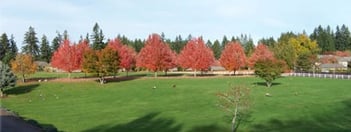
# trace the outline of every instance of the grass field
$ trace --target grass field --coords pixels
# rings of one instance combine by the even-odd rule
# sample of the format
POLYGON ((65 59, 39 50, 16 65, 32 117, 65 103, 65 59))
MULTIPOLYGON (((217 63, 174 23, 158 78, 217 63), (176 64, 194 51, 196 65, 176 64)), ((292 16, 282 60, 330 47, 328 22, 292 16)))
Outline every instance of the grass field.
POLYGON ((101 85, 93 81, 83 82, 50 82, 22 84, 12 89, 7 90, 8 97, 1 100, 1 106, 5 107, 16 112, 26 118, 34 119, 43 124, 51 124, 63 131, 80 131, 93 132, 97 131, 126 132, 216 132, 230 131, 230 117, 218 107, 216 93, 230 89, 229 85, 246 85, 252 89, 252 103, 250 119, 241 122, 238 131, 286 131, 290 132, 303 131, 351 131, 351 80, 342 80, 286 77, 276 80, 272 88, 266 88, 260 79, 252 77, 234 77, 162 78, 156 79, 148 77, 146 78, 130 78, 101 85), (271 97, 263 96, 268 92, 273 96, 271 97))

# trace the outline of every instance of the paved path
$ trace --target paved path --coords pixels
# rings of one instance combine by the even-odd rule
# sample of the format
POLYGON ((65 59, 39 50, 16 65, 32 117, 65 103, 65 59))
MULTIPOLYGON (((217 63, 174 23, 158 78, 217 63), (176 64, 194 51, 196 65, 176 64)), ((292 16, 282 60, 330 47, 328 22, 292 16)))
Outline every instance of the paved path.
POLYGON ((15 115, 9 112, 2 108, 0 108, 0 132, 39 132, 43 131, 39 128, 29 124, 15 115))

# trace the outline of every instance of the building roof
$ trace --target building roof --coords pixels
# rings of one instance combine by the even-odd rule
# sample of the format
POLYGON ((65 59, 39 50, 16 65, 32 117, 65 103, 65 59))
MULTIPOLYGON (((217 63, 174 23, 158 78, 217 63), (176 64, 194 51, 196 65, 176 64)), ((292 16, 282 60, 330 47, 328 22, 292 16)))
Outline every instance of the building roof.
POLYGON ((347 68, 343 65, 339 64, 322 64, 318 67, 323 68, 347 68))

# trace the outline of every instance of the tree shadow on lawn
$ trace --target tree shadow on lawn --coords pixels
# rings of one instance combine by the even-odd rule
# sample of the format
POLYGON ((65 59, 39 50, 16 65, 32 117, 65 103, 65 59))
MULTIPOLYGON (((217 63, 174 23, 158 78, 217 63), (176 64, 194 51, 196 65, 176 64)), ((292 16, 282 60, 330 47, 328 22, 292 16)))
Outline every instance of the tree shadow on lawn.
POLYGON ((7 95, 15 95, 24 94, 30 92, 39 86, 39 84, 30 84, 28 85, 23 85, 8 89, 7 89, 3 92, 7 95))
MULTIPOLYGON (((266 82, 255 82, 251 84, 254 84, 252 85, 265 86, 266 87, 267 86, 266 82)), ((283 84, 281 83, 272 82, 272 86, 275 86, 283 84)))
POLYGON ((345 106, 345 107, 341 109, 336 109, 335 112, 330 113, 326 113, 322 115, 317 115, 312 118, 314 119, 307 120, 303 118, 296 120, 280 121, 282 120, 276 119, 272 119, 266 123, 258 124, 253 125, 251 131, 260 132, 268 132, 266 131, 275 132, 301 132, 306 131, 327 132, 350 132, 351 130, 351 98, 350 100, 342 101, 345 106))
MULTIPOLYGON (((106 77, 105 79, 107 83, 112 82, 120 82, 133 80, 144 77, 143 75, 133 75, 131 76, 123 76, 117 77, 119 76, 113 77, 106 77)), ((99 80, 94 80, 97 82, 99 82, 99 80)))
POLYGON ((187 132, 230 132, 231 130, 224 128, 217 126, 219 125, 212 124, 210 125, 198 126, 193 128, 189 131, 187 132))
POLYGON ((87 130, 83 131, 86 132, 95 132, 99 131, 108 132, 180 132, 182 128, 181 124, 174 123, 176 122, 172 119, 157 118, 157 116, 161 113, 157 112, 153 112, 155 113, 150 113, 143 116, 139 118, 129 122, 125 124, 120 124, 104 125, 98 126, 94 128, 87 130))

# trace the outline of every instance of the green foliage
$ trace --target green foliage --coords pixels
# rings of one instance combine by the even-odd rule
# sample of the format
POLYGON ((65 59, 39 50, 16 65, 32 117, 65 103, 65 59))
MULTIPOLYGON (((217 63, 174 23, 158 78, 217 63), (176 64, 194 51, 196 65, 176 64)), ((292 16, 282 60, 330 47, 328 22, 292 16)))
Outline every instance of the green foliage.
POLYGON ((49 63, 51 59, 52 53, 51 49, 49 45, 49 43, 46 36, 44 34, 41 40, 40 53, 41 51, 40 58, 41 60, 49 63))
POLYGON ((263 38, 258 41, 258 43, 261 43, 265 45, 271 49, 277 44, 275 43, 277 43, 273 37, 269 37, 271 38, 263 38))
POLYGON ((222 49, 220 44, 218 40, 216 40, 215 42, 214 40, 213 46, 212 44, 211 48, 214 54, 214 57, 218 60, 221 56, 222 49))
POLYGON ((39 59, 40 49, 39 51, 38 41, 39 43, 37 36, 36 38, 36 33, 33 27, 30 26, 28 31, 25 33, 24 42, 24 46, 22 48, 22 52, 27 54, 31 55, 34 59, 35 60, 39 59))
POLYGON ((0 91, 1 91, 0 96, 1 98, 3 96, 3 92, 5 88, 14 87, 16 84, 16 77, 12 72, 9 67, 5 64, 3 64, 0 60, 0 91))
POLYGON ((5 64, 9 64, 11 60, 15 58, 16 55, 18 50, 13 36, 12 34, 10 39, 8 39, 8 38, 6 34, 7 33, 3 33, 1 37, 0 38, 0 61, 1 61, 5 64))
POLYGON ((4 33, 1 35, 0 42, 0 61, 4 59, 3 58, 5 57, 6 52, 9 48, 10 47, 9 40, 6 33, 4 33))
POLYGON ((57 50, 60 46, 60 45, 63 41, 62 35, 57 31, 57 33, 56 31, 57 35, 52 41, 52 50, 53 52, 57 50))
POLYGON ((104 41, 104 37, 103 33, 98 24, 99 23, 95 23, 94 27, 93 28, 93 32, 91 36, 92 44, 91 48, 92 47, 95 50, 99 50, 103 49, 106 45, 103 41, 104 41))
POLYGON ((346 49, 351 49, 351 35, 349 30, 347 26, 346 28, 346 25, 342 25, 340 29, 338 25, 336 28, 335 37, 335 46, 336 50, 343 51, 348 50, 346 49))
POLYGON ((297 60, 296 65, 296 70, 299 71, 307 72, 311 70, 313 65, 315 61, 315 56, 311 54, 306 53, 301 55, 300 55, 297 60))
POLYGON ((316 28, 315 28, 313 32, 310 36, 311 39, 317 41, 318 46, 321 48, 321 52, 324 53, 330 51, 335 51, 335 48, 334 35, 330 27, 331 26, 326 26, 328 27, 324 28, 320 25, 316 28))
POLYGON ((276 60, 272 59, 261 59, 257 61, 254 66, 255 71, 255 75, 265 80, 266 82, 267 87, 271 87, 273 80, 274 80, 282 75, 280 74, 285 70, 284 67, 285 67, 283 62, 281 61, 276 60))

